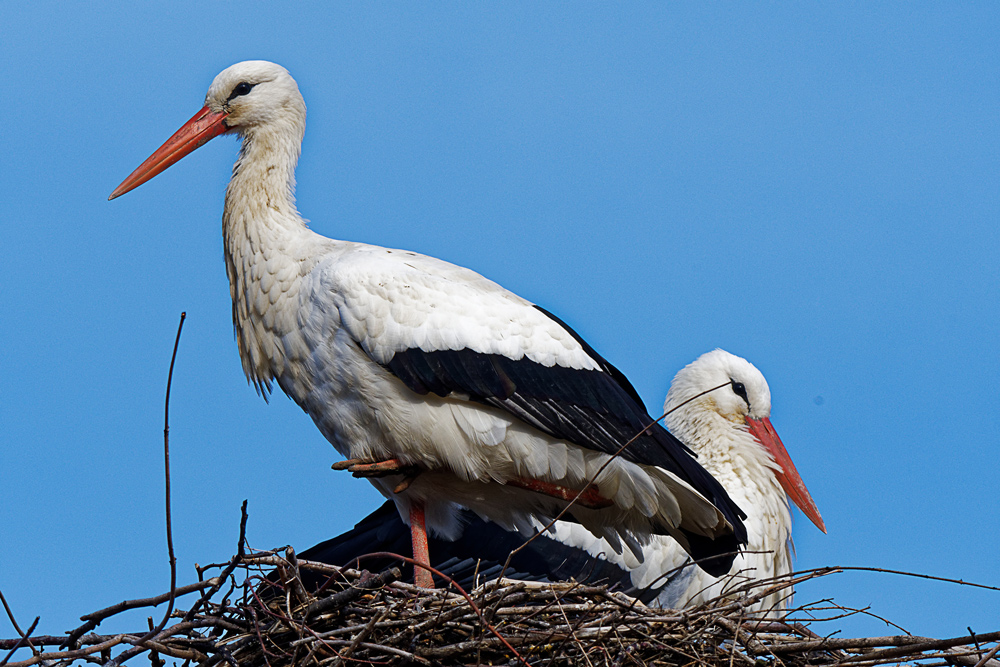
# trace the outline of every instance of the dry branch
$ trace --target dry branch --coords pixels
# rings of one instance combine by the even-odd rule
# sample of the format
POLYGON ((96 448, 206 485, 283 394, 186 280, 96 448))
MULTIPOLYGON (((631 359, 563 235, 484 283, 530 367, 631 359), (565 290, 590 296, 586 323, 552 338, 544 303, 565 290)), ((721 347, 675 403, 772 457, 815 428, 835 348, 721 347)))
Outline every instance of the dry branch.
MULTIPOLYGON (((568 583, 545 585, 505 580, 488 583, 467 596, 445 589, 423 590, 401 581, 395 567, 377 574, 297 559, 292 552, 246 552, 242 550, 228 562, 212 566, 220 571, 215 577, 175 589, 176 597, 202 592, 189 610, 177 609, 164 629, 147 639, 148 628, 108 636, 75 630, 71 635, 30 637, 35 650, 69 644, 72 650, 29 653, 23 636, 0 640, 0 650, 23 652, 22 660, 8 662, 6 667, 59 666, 88 662, 121 664, 140 655, 184 660, 199 667, 328 667, 353 664, 424 665, 515 664, 519 653, 525 664, 544 666, 623 667, 627 665, 665 665, 709 667, 795 667, 895 665, 920 661, 929 666, 1000 667, 996 656, 1000 632, 941 639, 904 635, 862 638, 822 638, 808 628, 815 615, 866 613, 822 601, 795 609, 786 620, 749 620, 745 609, 764 596, 839 570, 833 567, 748 586, 738 597, 722 598, 689 610, 655 610, 604 587, 568 583), (300 574, 305 570, 329 578, 319 591, 309 590, 300 574), (228 580, 229 592, 220 593, 228 580)), ((168 594, 124 602, 86 615, 84 628, 135 608, 154 606, 170 599, 168 594)))

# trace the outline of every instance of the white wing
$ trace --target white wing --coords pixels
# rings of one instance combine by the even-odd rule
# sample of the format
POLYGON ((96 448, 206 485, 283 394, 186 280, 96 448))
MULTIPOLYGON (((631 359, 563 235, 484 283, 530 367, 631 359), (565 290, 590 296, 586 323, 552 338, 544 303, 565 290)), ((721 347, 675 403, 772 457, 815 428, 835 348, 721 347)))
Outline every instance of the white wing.
POLYGON ((311 272, 315 280, 314 287, 334 295, 343 326, 373 360, 383 364, 388 363, 396 352, 416 347, 425 352, 468 349, 478 353, 502 355, 515 361, 525 357, 545 366, 557 365, 575 369, 602 370, 573 336, 527 301, 473 271, 433 258, 410 252, 356 244, 331 261, 324 262, 311 272))

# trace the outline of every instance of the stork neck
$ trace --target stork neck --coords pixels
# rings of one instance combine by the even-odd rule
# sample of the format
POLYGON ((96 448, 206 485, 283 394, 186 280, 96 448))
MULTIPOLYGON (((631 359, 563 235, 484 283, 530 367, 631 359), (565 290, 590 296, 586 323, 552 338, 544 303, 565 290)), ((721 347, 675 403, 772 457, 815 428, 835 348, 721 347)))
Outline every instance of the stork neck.
POLYGON ((293 285, 308 268, 309 238, 314 236, 296 210, 294 202, 294 170, 298 158, 302 131, 294 126, 247 132, 227 192, 223 223, 224 251, 233 304, 233 318, 237 341, 246 376, 260 389, 269 389, 272 378, 281 373, 286 364, 281 347, 273 342, 286 332, 286 321, 275 314, 282 310, 281 302, 297 292, 293 285))
POLYGON ((250 128, 244 134, 240 154, 233 168, 233 176, 227 189, 223 223, 224 247, 232 283, 251 258, 242 256, 249 252, 255 252, 264 247, 278 251, 287 250, 289 238, 308 231, 305 222, 298 213, 294 200, 295 169, 300 152, 304 126, 304 115, 301 123, 290 121, 267 126, 250 128))
POLYGON ((671 432, 696 452, 700 464, 714 477, 738 477, 745 488, 755 487, 761 495, 785 496, 774 475, 775 465, 772 458, 748 431, 701 404, 695 402, 672 413, 667 417, 666 424, 671 432))
POLYGON ((239 157, 234 166, 232 179, 227 190, 226 201, 227 210, 242 209, 257 219, 264 210, 269 209, 289 217, 298 218, 294 200, 295 178, 295 168, 300 154, 304 125, 297 127, 292 123, 283 123, 275 127, 255 127, 245 132, 239 157), (246 211, 248 207, 257 211, 246 211))

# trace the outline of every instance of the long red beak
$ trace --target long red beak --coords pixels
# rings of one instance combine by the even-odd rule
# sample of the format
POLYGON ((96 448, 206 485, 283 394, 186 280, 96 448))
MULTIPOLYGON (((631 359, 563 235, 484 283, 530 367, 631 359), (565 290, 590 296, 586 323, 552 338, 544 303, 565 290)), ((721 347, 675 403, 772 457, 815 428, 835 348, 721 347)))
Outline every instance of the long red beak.
POLYGON ((109 200, 115 199, 151 179, 188 154, 229 129, 224 122, 228 114, 224 112, 213 112, 207 106, 202 109, 176 132, 120 184, 110 196, 109 200))
POLYGON ((819 511, 793 463, 787 451, 768 418, 757 420, 747 417, 746 421, 751 432, 773 457, 780 469, 777 475, 777 479, 788 496, 817 527, 823 532, 827 532, 819 511))

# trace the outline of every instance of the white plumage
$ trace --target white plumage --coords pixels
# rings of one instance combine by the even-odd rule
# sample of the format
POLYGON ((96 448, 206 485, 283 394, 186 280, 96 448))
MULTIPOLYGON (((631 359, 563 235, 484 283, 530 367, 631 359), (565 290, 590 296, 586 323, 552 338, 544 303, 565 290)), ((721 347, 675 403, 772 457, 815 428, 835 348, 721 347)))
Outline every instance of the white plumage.
MULTIPOLYGON (((792 572, 792 523, 786 486, 795 502, 818 527, 826 533, 821 517, 773 429, 760 429, 761 424, 770 425, 771 396, 767 382, 757 368, 744 359, 719 349, 706 353, 680 371, 673 380, 664 407, 668 428, 695 451, 704 467, 723 484, 733 500, 747 512, 748 543, 727 574, 718 578, 690 564, 691 559, 675 542, 655 536, 643 549, 642 563, 627 552, 620 554, 573 523, 557 522, 552 537, 565 544, 586 550, 594 556, 605 558, 627 570, 636 589, 661 588, 652 603, 670 609, 700 604, 750 581, 772 578, 792 572)), ((786 607, 788 590, 765 597, 747 610, 756 612, 781 611, 786 607)))
MULTIPOLYGON (((294 174, 305 126, 306 108, 295 82, 280 65, 254 60, 227 68, 213 80, 203 109, 123 182, 111 199, 137 187, 213 137, 226 132, 238 133, 244 142, 227 191, 223 223, 225 261, 231 289, 236 337, 245 373, 259 391, 268 392, 274 381, 311 416, 322 432, 344 457, 374 461, 393 459, 424 471, 402 492, 392 492, 404 478, 397 474, 372 482, 397 504, 404 519, 424 506, 428 528, 442 535, 455 535, 456 502, 506 526, 523 526, 548 519, 566 503, 545 494, 501 484, 527 478, 578 490, 620 444, 646 426, 648 418, 631 385, 559 320, 473 271, 415 253, 329 239, 310 232, 294 206, 294 174)), ((637 549, 653 533, 669 533, 686 544, 690 535, 720 540, 714 552, 730 551, 743 536, 739 510, 667 433, 655 427, 609 467, 598 481, 601 496, 613 504, 604 510, 574 505, 573 516, 619 549, 619 538, 637 549)))

